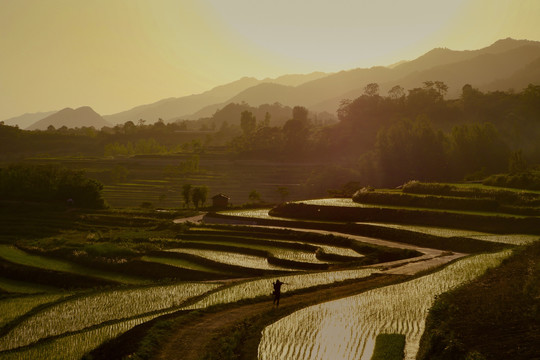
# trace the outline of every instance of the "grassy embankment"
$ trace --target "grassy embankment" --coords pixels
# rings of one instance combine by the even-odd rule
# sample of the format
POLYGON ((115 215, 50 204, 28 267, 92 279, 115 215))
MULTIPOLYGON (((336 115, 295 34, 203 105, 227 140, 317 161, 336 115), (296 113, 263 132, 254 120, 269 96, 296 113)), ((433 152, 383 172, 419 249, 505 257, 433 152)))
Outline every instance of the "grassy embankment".
POLYGON ((443 359, 537 359, 540 355, 540 241, 519 249, 499 267, 491 270, 481 277, 461 287, 440 296, 434 304, 426 321, 426 330, 422 338, 418 359, 428 359, 432 360, 443 359))

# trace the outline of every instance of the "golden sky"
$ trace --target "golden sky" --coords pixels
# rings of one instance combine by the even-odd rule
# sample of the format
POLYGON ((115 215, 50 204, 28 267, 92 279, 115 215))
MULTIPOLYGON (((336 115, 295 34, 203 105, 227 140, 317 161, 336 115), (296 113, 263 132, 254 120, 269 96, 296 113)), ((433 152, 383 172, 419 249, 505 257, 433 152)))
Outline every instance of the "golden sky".
POLYGON ((540 41, 540 0, 271 0, 0 0, 0 120, 30 112, 57 110, 67 107, 91 106, 103 116, 169 97, 177 97, 201 92, 248 75, 261 79, 294 73, 330 72, 377 65, 387 65, 403 60, 411 60, 436 47, 446 47, 457 50, 482 48, 505 37, 540 41))

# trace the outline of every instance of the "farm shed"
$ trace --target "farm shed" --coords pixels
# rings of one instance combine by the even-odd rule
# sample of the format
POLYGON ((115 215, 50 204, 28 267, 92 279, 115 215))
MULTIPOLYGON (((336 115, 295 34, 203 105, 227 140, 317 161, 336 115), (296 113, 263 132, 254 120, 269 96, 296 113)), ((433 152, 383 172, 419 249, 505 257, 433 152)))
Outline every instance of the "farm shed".
POLYGON ((221 193, 212 197, 212 204, 213 208, 226 208, 228 207, 229 199, 231 199, 227 196, 221 193))

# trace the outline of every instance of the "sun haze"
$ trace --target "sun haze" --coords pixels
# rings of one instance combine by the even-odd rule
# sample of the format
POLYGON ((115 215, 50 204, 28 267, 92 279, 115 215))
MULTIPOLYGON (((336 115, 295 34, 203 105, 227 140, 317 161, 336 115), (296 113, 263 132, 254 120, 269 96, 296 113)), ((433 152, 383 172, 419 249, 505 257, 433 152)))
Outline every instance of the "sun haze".
POLYGON ((247 0, 156 0, 100 0, 90 1, 68 0, 1 0, 0 5, 0 119, 31 112, 57 110, 66 107, 91 106, 102 115, 109 114, 161 99, 198 93, 245 76, 261 78, 316 71, 332 72, 354 68, 389 64, 417 57, 435 47, 446 47, 458 50, 485 47, 501 38, 511 37, 519 39, 540 40, 540 26, 537 20, 540 13, 540 0, 494 1, 489 0, 449 1, 417 0, 405 1, 299 0, 276 0, 272 2, 255 2, 247 0))

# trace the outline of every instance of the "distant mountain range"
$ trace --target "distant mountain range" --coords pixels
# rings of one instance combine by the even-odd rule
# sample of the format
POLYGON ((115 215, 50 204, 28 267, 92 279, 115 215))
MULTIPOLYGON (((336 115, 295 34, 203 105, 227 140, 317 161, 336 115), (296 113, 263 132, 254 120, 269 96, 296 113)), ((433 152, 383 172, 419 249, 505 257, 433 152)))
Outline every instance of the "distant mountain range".
POLYGON ((36 122, 49 116, 57 112, 57 111, 42 112, 32 113, 28 113, 15 117, 4 120, 4 125, 14 126, 18 126, 23 129, 27 128, 36 122))
POLYGON ((166 121, 185 119, 194 120, 205 117, 210 117, 218 110, 224 108, 227 104, 245 102, 254 107, 278 102, 286 106, 302 105, 313 111, 335 113, 342 99, 353 99, 361 95, 367 83, 377 82, 380 86, 382 96, 395 85, 400 85, 407 90, 422 86, 424 81, 436 80, 445 82, 449 88, 447 98, 455 98, 459 96, 463 85, 468 84, 483 91, 506 90, 512 88, 519 91, 530 83, 540 84, 540 41, 516 40, 508 38, 496 42, 490 46, 477 50, 456 51, 444 48, 434 49, 412 61, 402 61, 388 67, 359 68, 330 74, 318 72, 305 75, 287 75, 273 79, 258 80, 246 77, 234 82, 217 87, 203 93, 183 97, 166 99, 118 113, 101 117, 94 112, 92 125, 84 119, 90 119, 88 109, 84 118, 76 118, 65 113, 57 117, 50 113, 30 114, 5 120, 8 125, 17 124, 23 129, 31 120, 36 122, 27 129, 45 128, 49 125, 57 126, 50 120, 73 118, 60 126, 70 127, 93 126, 97 128, 143 119, 152 124, 160 118, 166 121))
POLYGON ((29 130, 45 130, 52 125, 56 130, 64 126, 69 128, 84 127, 90 127, 92 126, 97 129, 100 129, 105 126, 111 126, 112 124, 108 122, 91 108, 87 106, 74 109, 70 108, 66 108, 60 111, 54 113, 36 122, 27 128, 29 130))

